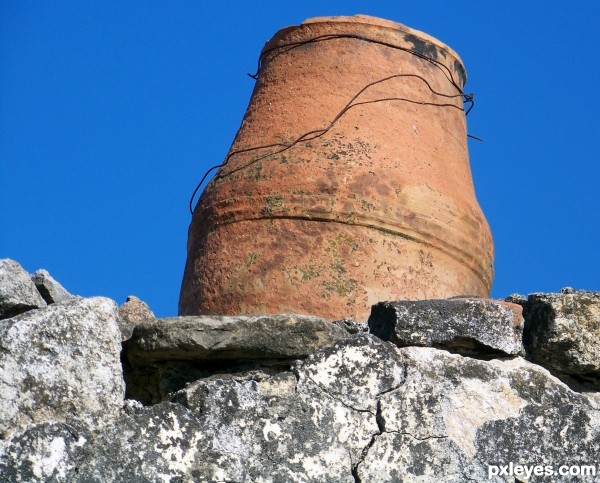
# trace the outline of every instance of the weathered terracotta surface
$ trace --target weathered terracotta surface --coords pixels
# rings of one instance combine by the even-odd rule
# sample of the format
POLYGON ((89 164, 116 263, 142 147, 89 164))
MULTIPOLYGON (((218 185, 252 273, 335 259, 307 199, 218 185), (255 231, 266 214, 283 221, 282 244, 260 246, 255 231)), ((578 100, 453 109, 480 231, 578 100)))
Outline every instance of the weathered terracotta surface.
POLYGON ((317 18, 279 31, 265 46, 257 82, 247 111, 230 151, 231 157, 206 188, 194 212, 189 232, 188 253, 179 306, 180 315, 306 313, 332 319, 350 316, 360 320, 366 319, 372 304, 385 300, 440 298, 457 295, 488 295, 492 280, 493 248, 490 230, 476 200, 470 173, 463 102, 459 90, 465 82, 465 72, 457 54, 430 36, 389 21, 362 16, 317 18), (354 97, 371 82, 401 74, 365 89, 327 132, 323 132, 354 97), (280 46, 317 38, 315 42, 285 47, 280 46), (296 145, 285 147, 307 133, 296 145), (252 147, 274 145, 257 151, 252 147))

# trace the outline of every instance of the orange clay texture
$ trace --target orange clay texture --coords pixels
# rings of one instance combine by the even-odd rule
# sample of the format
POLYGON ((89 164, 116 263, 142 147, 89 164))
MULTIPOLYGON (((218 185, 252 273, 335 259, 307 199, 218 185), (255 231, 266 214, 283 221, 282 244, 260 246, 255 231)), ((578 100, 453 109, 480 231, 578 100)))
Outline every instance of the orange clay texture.
POLYGON ((317 315, 329 319, 352 318, 365 321, 372 305, 380 301, 442 298, 459 295, 489 296, 493 274, 493 244, 490 230, 476 199, 469 164, 462 90, 466 77, 461 60, 451 49, 428 35, 393 22, 364 16, 316 18, 278 32, 265 46, 254 92, 225 164, 204 191, 194 211, 189 231, 188 252, 179 305, 180 315, 207 314, 255 314, 296 313, 317 315))

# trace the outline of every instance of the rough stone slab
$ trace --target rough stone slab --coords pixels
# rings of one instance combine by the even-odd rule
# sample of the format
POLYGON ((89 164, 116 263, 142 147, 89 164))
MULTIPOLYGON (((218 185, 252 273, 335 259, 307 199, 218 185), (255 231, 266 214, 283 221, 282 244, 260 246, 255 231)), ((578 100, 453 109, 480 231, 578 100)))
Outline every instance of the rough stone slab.
MULTIPOLYGON (((544 369, 521 358, 480 360, 429 347, 408 347, 400 349, 369 334, 360 334, 323 349, 294 364, 291 371, 269 372, 257 370, 235 375, 216 375, 194 382, 172 396, 172 400, 146 408, 131 401, 125 405, 125 414, 109 422, 92 438, 77 429, 55 423, 36 425, 0 441, 0 469, 16 467, 11 480, 38 481, 37 475, 50 476, 44 481, 109 482, 133 481, 268 482, 417 482, 514 481, 504 477, 488 479, 488 465, 527 465, 596 465, 600 457, 600 403, 586 394, 576 393, 544 369)), ((532 477, 529 482, 596 482, 598 477, 532 477)))
POLYGON ((86 449, 86 457, 80 463, 74 481, 89 482, 111 481, 304 482, 354 483, 353 469, 361 459, 363 451, 379 431, 376 417, 377 399, 402 384, 404 371, 399 351, 392 345, 369 335, 360 335, 317 352, 294 366, 293 372, 267 373, 259 370, 239 375, 215 376, 192 383, 173 396, 174 403, 163 402, 151 407, 141 408, 130 405, 130 412, 115 421, 86 449), (368 385, 353 394, 358 385, 368 385))
POLYGON ((128 346, 128 358, 132 361, 156 362, 162 360, 231 360, 292 359, 304 358, 320 348, 332 345, 337 341, 351 336, 341 327, 318 317, 298 315, 274 315, 270 316, 191 316, 158 319, 136 326, 128 346))
POLYGON ((494 300, 467 298, 450 299, 414 301, 381 302, 373 306, 368 323, 370 332, 383 340, 390 341, 399 347, 416 346, 443 348, 460 354, 481 357, 490 357, 502 354, 512 356, 525 354, 522 342, 523 320, 520 305, 494 300))
POLYGON ((0 319, 9 318, 30 310, 43 307, 47 305, 34 284, 29 275, 17 262, 10 259, 0 259, 0 319))
MULTIPOLYGON (((425 482, 514 481, 502 478, 488 480, 487 469, 489 464, 553 465, 555 469, 564 464, 573 465, 596 464, 600 455, 600 412, 596 403, 584 395, 574 392, 544 369, 519 357, 507 360, 482 361, 431 348, 410 347, 400 349, 406 370, 405 382, 398 388, 383 395, 380 399, 378 416, 381 432, 374 439, 357 468, 358 481, 416 481, 425 482)), ((597 481, 596 478, 542 478, 533 476, 529 481, 597 481)))
POLYGON ((288 369, 294 360, 304 358, 322 347, 330 346, 339 340, 352 337, 343 325, 338 325, 317 317, 298 315, 250 316, 233 317, 225 316, 193 316, 159 319, 143 323, 135 327, 132 338, 125 342, 126 361, 131 366, 126 368, 127 396, 147 404, 156 403, 165 399, 169 393, 179 390, 187 383, 208 376, 213 373, 235 373, 253 368, 278 366, 278 370, 288 369))
POLYGON ((559 373, 586 378, 600 387, 600 292, 577 290, 566 288, 560 294, 542 293, 530 294, 523 306, 525 320, 524 343, 532 361, 559 373))
POLYGON ((97 428, 117 415, 123 403, 124 388, 120 358, 121 343, 117 322, 117 306, 113 301, 105 298, 89 298, 54 304, 40 310, 31 311, 12 318, 0 321, 0 421, 0 433, 5 435, 11 431, 31 424, 52 421, 79 424, 97 428))
POLYGON ((121 331, 122 341, 126 340, 130 338, 133 332, 134 327, 143 322, 155 319, 154 313, 150 309, 146 303, 134 296, 128 296, 125 303, 119 307, 119 327, 121 331))
POLYGON ((207 434, 192 413, 181 405, 166 402, 125 415, 118 419, 99 436, 86 450, 87 457, 79 463, 77 473, 71 481, 85 483, 125 482, 192 481, 211 481, 201 478, 200 472, 194 469, 202 463, 198 445, 207 434))
POLYGON ((67 290, 50 275, 48 271, 41 269, 35 272, 31 277, 38 291, 48 305, 49 304, 63 302, 75 298, 67 290))
POLYGON ((298 366, 299 385, 314 384, 323 391, 343 404, 356 410, 376 412, 376 402, 380 396, 399 386, 404 381, 404 368, 397 348, 370 335, 362 334, 351 339, 339 343, 312 354, 298 366))
POLYGON ((90 438, 88 431, 61 423, 50 422, 30 426, 24 431, 13 434, 7 441, 0 441, 0 476, 11 482, 31 482, 35 481, 54 482, 65 482, 70 480, 74 473, 78 463, 84 453, 83 449, 90 438))
POLYGON ((401 385, 404 375, 402 361, 396 348, 369 335, 361 335, 317 352, 295 366, 292 373, 286 372, 274 375, 256 373, 248 376, 228 379, 213 378, 192 384, 175 395, 174 399, 190 408, 202 423, 207 436, 201 440, 199 448, 204 456, 200 474, 205 481, 355 482, 352 473, 378 429, 376 417, 377 399, 387 392, 401 385))

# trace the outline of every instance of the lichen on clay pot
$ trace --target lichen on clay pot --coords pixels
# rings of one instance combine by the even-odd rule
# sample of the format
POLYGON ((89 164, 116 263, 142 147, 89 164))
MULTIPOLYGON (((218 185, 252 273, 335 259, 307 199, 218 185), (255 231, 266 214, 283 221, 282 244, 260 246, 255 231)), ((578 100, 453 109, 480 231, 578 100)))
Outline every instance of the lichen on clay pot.
POLYGON ((240 129, 222 166, 203 192, 194 211, 189 233, 188 254, 179 305, 180 315, 304 313, 331 319, 349 317, 366 321, 371 305, 384 300, 443 298, 463 294, 488 296, 493 276, 493 246, 490 231, 476 199, 470 171, 467 144, 464 85, 466 74, 458 54, 429 35, 390 21, 364 16, 315 18, 280 31, 263 47, 254 91, 240 129))

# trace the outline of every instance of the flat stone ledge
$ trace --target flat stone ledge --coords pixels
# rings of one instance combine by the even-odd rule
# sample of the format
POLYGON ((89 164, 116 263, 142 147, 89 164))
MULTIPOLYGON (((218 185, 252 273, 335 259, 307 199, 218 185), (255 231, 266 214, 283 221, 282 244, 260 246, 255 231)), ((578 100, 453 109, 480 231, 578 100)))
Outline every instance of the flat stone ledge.
POLYGON ((127 397, 149 404, 164 400, 169 394, 182 388, 185 384, 217 374, 237 373, 259 369, 274 372, 289 370, 293 361, 305 358, 319 349, 331 346, 336 342, 353 336, 352 331, 343 323, 337 324, 314 316, 298 315, 273 315, 269 316, 187 316, 157 319, 141 323, 135 327, 131 338, 124 343, 126 359, 129 365, 125 375, 127 387, 127 397))
POLYGON ((297 359, 304 358, 318 349, 329 346, 342 339, 350 337, 349 332, 340 326, 318 317, 298 315, 275 315, 271 316, 189 316, 170 318, 163 318, 145 322, 135 327, 127 348, 127 354, 130 361, 143 361, 147 363, 162 361, 192 361, 215 360, 255 361, 263 359, 297 359))
POLYGON ((368 323, 370 333, 386 341, 390 341, 399 347, 419 346, 424 347, 434 347, 473 357, 490 358, 501 356, 521 356, 525 354, 522 342, 523 324, 522 309, 519 305, 497 300, 470 298, 454 298, 435 300, 383 302, 374 305, 368 323))

